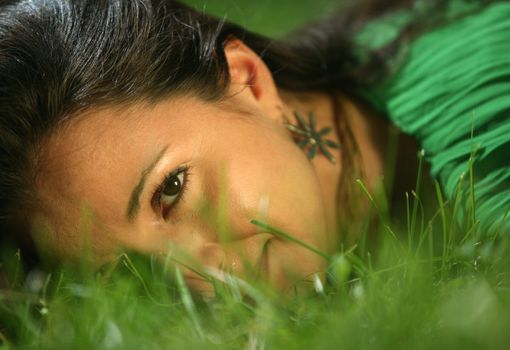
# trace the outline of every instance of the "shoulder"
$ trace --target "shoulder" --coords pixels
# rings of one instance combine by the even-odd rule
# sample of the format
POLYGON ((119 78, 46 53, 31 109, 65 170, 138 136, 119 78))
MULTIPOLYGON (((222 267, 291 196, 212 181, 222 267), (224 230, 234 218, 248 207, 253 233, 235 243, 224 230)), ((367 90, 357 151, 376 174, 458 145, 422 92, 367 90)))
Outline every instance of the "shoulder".
MULTIPOLYGON (((360 89, 359 93, 366 101, 388 117, 407 133, 414 134, 423 139, 436 131, 432 124, 444 123, 448 116, 456 120, 461 120, 456 116, 479 107, 490 98, 505 100, 496 105, 504 109, 510 86, 510 40, 510 2, 496 2, 447 25, 422 35, 407 46, 405 60, 396 72, 386 79, 370 86, 360 89)), ((462 133, 469 131, 471 126, 470 119, 463 118, 463 128, 449 137, 449 139, 457 137, 462 133)))
MULTIPOLYGON (((491 3, 458 19, 453 19, 441 27, 421 35, 407 46, 404 62, 395 73, 386 80, 363 90, 362 95, 405 132, 415 136, 424 150, 427 160, 431 163, 431 174, 439 178, 448 197, 454 196, 463 175, 469 172, 469 160, 474 154, 475 182, 474 188, 479 204, 479 216, 485 219, 485 223, 496 222, 510 205, 510 159, 502 154, 510 154, 510 70, 510 3, 500 1, 491 3)), ((456 1, 459 5, 465 1, 456 1)))

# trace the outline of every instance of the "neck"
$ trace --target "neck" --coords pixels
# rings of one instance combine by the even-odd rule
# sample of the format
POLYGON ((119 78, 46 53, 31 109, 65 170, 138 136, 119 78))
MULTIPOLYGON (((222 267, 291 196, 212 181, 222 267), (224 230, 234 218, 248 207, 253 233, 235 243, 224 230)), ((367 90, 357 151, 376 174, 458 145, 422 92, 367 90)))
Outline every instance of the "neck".
MULTIPOLYGON (((331 154, 336 160, 334 164, 325 156, 319 152, 310 162, 315 171, 325 205, 330 241, 328 245, 334 249, 338 247, 339 240, 337 223, 338 213, 338 199, 339 181, 341 177, 343 165, 342 160, 342 149, 336 149, 330 148, 331 154)), ((329 94, 319 93, 281 93, 280 95, 284 103, 284 114, 291 124, 298 124, 293 113, 298 112, 307 118, 309 112, 313 112, 317 121, 317 130, 327 127, 333 128, 329 134, 325 135, 325 139, 331 140, 341 145, 342 142, 336 129, 336 121, 337 117, 334 102, 329 94)), ((303 151, 307 153, 308 149, 303 151)))
MULTIPOLYGON (((366 219, 366 210, 369 205, 367 196, 354 181, 359 178, 370 191, 375 190, 381 182, 384 166, 384 159, 386 147, 387 125, 386 121, 365 107, 360 103, 340 93, 331 94, 325 93, 298 93, 280 92, 285 105, 284 113, 294 125, 294 112, 299 112, 306 117, 309 112, 314 112, 317 120, 317 130, 330 126, 333 131, 325 137, 342 145, 339 150, 330 149, 337 162, 333 164, 328 158, 319 153, 311 162, 317 175, 327 210, 327 220, 332 239, 332 246, 336 247, 338 243, 339 221, 342 227, 353 219, 357 221, 366 219)), ((355 226, 348 231, 358 230, 355 226)))

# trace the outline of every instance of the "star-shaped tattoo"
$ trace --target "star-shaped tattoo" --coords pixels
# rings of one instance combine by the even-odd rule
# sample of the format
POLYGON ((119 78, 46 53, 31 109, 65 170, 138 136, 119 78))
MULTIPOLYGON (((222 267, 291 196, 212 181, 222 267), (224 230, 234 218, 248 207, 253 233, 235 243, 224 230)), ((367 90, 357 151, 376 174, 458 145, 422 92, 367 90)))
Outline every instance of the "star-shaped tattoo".
POLYGON ((314 113, 310 112, 308 116, 308 122, 306 122, 304 117, 298 112, 294 112, 298 125, 294 125, 289 123, 285 124, 286 128, 296 135, 299 140, 298 145, 302 150, 309 146, 307 156, 310 160, 314 158, 319 151, 331 161, 329 162, 336 163, 336 158, 331 153, 328 148, 339 149, 341 145, 331 140, 324 139, 324 137, 332 131, 332 127, 325 127, 317 131, 317 121, 314 113))

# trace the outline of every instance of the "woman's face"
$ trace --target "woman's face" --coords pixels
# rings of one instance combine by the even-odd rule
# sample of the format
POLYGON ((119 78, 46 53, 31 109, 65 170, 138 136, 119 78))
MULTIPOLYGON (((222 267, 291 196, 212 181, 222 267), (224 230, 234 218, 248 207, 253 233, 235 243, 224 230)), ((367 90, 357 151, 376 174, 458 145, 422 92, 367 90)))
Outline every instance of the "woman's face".
MULTIPOLYGON (((121 249, 130 249, 146 253, 169 253, 177 261, 198 269, 203 265, 243 276, 262 276, 281 289, 286 289, 303 280, 310 280, 313 274, 324 270, 325 260, 296 244, 277 237, 250 223, 253 218, 263 221, 325 252, 333 248, 327 232, 331 208, 327 208, 325 194, 313 165, 295 144, 283 124, 281 116, 268 110, 251 90, 244 89, 220 102, 204 102, 197 98, 184 96, 171 98, 153 105, 135 104, 128 107, 106 108, 89 111, 64 127, 44 144, 41 170, 37 180, 37 192, 42 204, 35 226, 49 228, 36 231, 36 240, 48 244, 64 257, 76 256, 86 247, 92 246, 94 254, 100 261, 111 259, 121 249)), ((211 287, 191 269, 183 268, 183 273, 191 287, 200 291, 209 291, 211 287)))

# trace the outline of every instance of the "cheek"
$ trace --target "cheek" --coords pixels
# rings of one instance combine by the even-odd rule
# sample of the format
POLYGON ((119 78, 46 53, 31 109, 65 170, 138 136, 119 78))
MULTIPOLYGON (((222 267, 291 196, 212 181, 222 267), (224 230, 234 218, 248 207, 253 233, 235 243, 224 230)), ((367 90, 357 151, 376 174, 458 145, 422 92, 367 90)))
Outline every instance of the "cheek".
POLYGON ((267 142, 264 147, 255 149, 248 147, 237 151, 229 163, 228 180, 230 200, 230 210, 237 213, 241 207, 244 214, 239 217, 248 222, 251 218, 265 221, 301 239, 322 247, 325 243, 325 209, 321 191, 314 171, 311 165, 298 147, 292 143, 285 140, 276 140, 271 143, 267 142))
POLYGON ((41 256, 54 255, 60 260, 67 262, 75 262, 84 259, 88 261, 91 259, 98 266, 105 262, 113 260, 118 253, 120 247, 114 235, 102 225, 99 224, 96 216, 89 210, 74 210, 74 207, 68 207, 66 211, 60 211, 55 209, 47 210, 45 214, 37 213, 35 214, 31 224, 31 236, 37 248, 43 255, 41 256))

